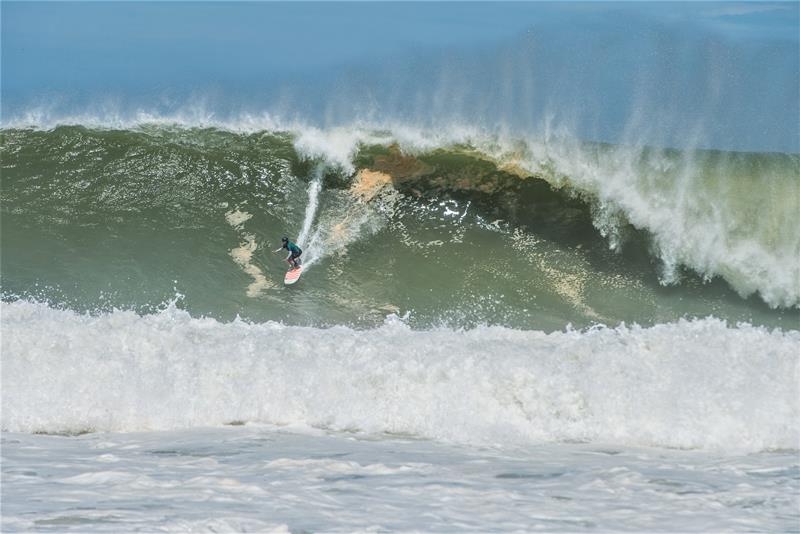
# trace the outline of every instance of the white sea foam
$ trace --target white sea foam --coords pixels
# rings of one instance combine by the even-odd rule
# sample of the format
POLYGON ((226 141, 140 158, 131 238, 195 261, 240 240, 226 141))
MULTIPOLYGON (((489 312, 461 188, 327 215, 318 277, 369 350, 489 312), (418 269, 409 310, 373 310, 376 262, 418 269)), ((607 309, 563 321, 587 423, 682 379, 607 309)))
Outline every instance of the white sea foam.
POLYGON ((333 166, 337 166, 348 172, 354 172, 352 161, 359 144, 369 142, 371 137, 370 132, 357 128, 336 128, 327 130, 314 127, 303 127, 298 131, 294 144, 296 150, 305 157, 312 159, 321 159, 333 166))
POLYGON ((7 431, 29 432, 166 430, 246 421, 381 433, 400 433, 459 443, 509 445, 571 440, 668 447, 742 451, 800 448, 800 331, 772 331, 743 324, 733 327, 713 318, 659 325, 651 328, 625 327, 547 333, 487 327, 466 331, 414 331, 395 318, 375 330, 360 331, 342 327, 328 329, 196 319, 173 306, 158 314, 142 316, 121 310, 92 317, 25 301, 2 303, 2 428, 7 431))
POLYGON ((163 432, 87 434, 70 438, 16 433, 3 435, 3 531, 57 530, 61 532, 452 532, 527 532, 640 531, 708 532, 793 531, 798 519, 797 456, 791 452, 719 456, 709 452, 618 447, 606 444, 549 444, 511 449, 461 447, 388 435, 380 437, 281 429, 266 424, 163 432), (108 464, 111 451, 116 462, 108 464))

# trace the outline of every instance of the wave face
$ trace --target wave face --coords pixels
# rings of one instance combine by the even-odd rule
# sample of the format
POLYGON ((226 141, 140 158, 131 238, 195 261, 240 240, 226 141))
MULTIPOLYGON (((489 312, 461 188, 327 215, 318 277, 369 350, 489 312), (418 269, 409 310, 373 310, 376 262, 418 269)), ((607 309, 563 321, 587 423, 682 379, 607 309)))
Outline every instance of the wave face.
POLYGON ((581 143, 562 137, 531 139, 500 136, 465 127, 431 131, 396 125, 390 129, 359 126, 326 130, 309 127, 241 130, 146 124, 132 129, 110 130, 67 125, 50 130, 8 129, 2 131, 3 195, 3 299, 31 298, 82 311, 128 309, 147 314, 180 292, 182 306, 194 315, 230 320, 237 316, 259 322, 273 320, 295 325, 378 327, 388 313, 408 314, 409 325, 425 329, 442 324, 457 328, 488 324, 548 330, 624 322, 646 324, 712 315, 723 319, 790 328, 800 325, 800 236, 795 219, 800 211, 800 156, 793 154, 756 154, 673 150, 581 143), (300 240, 307 266, 300 292, 282 287, 283 259, 272 252, 283 234, 300 240))
POLYGON ((335 430, 406 434, 466 444, 515 446, 541 442, 572 440, 651 446, 746 451, 799 448, 797 391, 800 375, 796 352, 800 334, 741 325, 735 328, 715 319, 683 321, 646 328, 604 328, 550 333, 483 326, 466 332, 443 329, 416 332, 396 318, 375 329, 363 331, 342 327, 328 329, 196 319, 173 305, 159 313, 145 316, 119 311, 91 317, 38 304, 21 301, 2 304, 3 431, 56 432, 159 430, 245 422, 316 426, 335 430))

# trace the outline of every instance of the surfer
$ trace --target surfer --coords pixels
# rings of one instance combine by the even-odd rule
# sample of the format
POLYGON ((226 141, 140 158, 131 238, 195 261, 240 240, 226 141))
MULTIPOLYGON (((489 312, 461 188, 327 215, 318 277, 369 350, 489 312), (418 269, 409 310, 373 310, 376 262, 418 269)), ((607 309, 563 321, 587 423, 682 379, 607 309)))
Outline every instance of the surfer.
POLYGON ((297 245, 289 240, 288 237, 282 237, 282 246, 274 252, 279 252, 280 250, 285 249, 289 251, 289 254, 286 259, 290 266, 297 269, 300 265, 300 258, 302 251, 297 245))

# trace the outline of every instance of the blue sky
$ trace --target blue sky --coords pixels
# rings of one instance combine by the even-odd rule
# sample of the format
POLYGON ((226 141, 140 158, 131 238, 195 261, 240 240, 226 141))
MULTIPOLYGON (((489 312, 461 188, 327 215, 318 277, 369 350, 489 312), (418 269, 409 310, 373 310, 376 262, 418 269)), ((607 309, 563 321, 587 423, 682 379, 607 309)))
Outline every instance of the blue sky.
POLYGON ((408 120, 463 120, 533 130, 549 116, 563 122, 583 137, 614 141, 630 134, 632 123, 643 123, 665 144, 677 144, 692 131, 706 146, 737 149, 798 151, 798 36, 800 28, 798 3, 457 3, 329 2, 279 3, 109 2, 87 3, 3 2, 2 9, 2 73, 3 119, 46 101, 56 102, 65 115, 110 98, 123 108, 164 110, 200 93, 221 114, 239 111, 272 111, 280 100, 281 111, 309 115, 309 119, 345 121, 368 102, 372 113, 408 120))

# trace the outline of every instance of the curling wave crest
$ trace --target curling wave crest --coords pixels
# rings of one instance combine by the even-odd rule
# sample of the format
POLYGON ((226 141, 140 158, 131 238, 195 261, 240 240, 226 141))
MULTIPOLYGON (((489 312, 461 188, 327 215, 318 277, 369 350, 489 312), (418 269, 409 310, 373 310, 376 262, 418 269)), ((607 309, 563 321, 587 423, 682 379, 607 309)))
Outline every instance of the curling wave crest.
MULTIPOLYGON (((661 267, 660 280, 663 285, 678 284, 685 271, 693 271, 706 281, 720 276, 743 298, 757 293, 771 308, 798 308, 800 302, 800 236, 796 219, 800 209, 800 154, 726 152, 709 150, 675 150, 637 145, 613 145, 580 141, 567 129, 546 128, 536 133, 493 130, 462 123, 447 123, 436 129, 402 122, 356 122, 324 128, 271 115, 245 115, 229 120, 218 120, 202 109, 170 116, 142 112, 120 118, 85 115, 61 117, 33 113, 2 122, 4 128, 46 129, 69 123, 91 128, 89 137, 99 142, 97 150, 111 150, 100 131, 113 127, 130 134, 150 133, 153 142, 163 138, 165 151, 175 151, 173 136, 202 147, 203 128, 237 141, 254 133, 287 135, 294 155, 300 160, 319 162, 348 176, 377 159, 371 147, 393 147, 424 162, 434 155, 442 158, 469 153, 473 159, 494 164, 489 175, 503 172, 518 176, 521 181, 534 177, 587 202, 592 208, 593 224, 612 249, 622 248, 628 226, 646 232, 651 239, 651 253, 661 267)), ((62 134, 82 141, 85 132, 80 127, 42 134, 43 144, 34 155, 37 162, 41 152, 62 150, 62 134)), ((462 174, 468 169, 432 165, 427 179, 437 180, 462 174)), ((483 187, 468 180, 453 180, 473 189, 483 187)), ((208 154, 192 152, 199 163, 208 154)))

